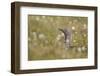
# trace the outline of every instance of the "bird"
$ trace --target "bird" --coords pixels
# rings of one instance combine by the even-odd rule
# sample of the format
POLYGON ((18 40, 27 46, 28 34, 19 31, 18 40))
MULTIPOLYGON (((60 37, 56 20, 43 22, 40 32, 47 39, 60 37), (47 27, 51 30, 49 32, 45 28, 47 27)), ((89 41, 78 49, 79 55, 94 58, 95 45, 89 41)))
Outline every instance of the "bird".
POLYGON ((71 38, 72 34, 71 36, 71 30, 66 28, 67 29, 63 29, 59 28, 58 30, 62 32, 64 35, 64 42, 67 48, 68 46, 68 49, 71 45, 71 41, 72 37, 71 38))

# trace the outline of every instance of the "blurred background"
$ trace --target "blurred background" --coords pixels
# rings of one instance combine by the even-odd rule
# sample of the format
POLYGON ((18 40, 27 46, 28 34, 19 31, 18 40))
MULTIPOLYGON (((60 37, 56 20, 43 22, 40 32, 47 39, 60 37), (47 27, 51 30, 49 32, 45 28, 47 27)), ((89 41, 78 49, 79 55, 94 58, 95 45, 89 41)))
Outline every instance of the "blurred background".
POLYGON ((66 59, 83 58, 87 58, 88 49, 87 46, 88 42, 87 37, 87 30, 88 18, 86 17, 79 17, 63 16, 52 16, 36 15, 28 15, 28 60, 40 60, 57 59, 66 59), (71 46, 73 47, 67 48, 67 44, 66 46, 64 39, 65 41, 65 38, 64 33, 59 30, 59 28, 62 29, 69 29, 71 32, 70 33, 72 37, 71 38, 71 46))

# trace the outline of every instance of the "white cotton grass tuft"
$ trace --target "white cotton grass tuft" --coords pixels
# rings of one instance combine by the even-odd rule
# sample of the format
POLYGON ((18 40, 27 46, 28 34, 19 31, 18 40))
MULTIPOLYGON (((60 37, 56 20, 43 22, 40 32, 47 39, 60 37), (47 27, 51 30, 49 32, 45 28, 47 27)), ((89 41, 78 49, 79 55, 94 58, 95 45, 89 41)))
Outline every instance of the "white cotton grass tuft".
POLYGON ((85 24, 83 25, 86 30, 87 26, 87 25, 85 24))
POLYGON ((86 49, 84 45, 83 47, 79 47, 77 48, 78 52, 85 51, 86 51, 86 49))
POLYGON ((81 52, 82 51, 81 47, 79 47, 77 48, 78 52, 81 52))
POLYGON ((36 32, 32 32, 32 35, 36 35, 36 32))
POLYGON ((76 41, 74 38, 73 42, 75 43, 76 41))
POLYGON ((41 19, 38 17, 36 17, 36 20, 39 21, 41 19))
POLYGON ((62 33, 60 34, 58 34, 56 38, 56 41, 59 41, 63 36, 64 38, 64 34, 62 33))
POLYGON ((42 16, 43 19, 45 19, 45 16, 42 16))
POLYGON ((32 34, 35 41, 37 38, 37 33, 36 32, 32 32, 32 34))
POLYGON ((39 39, 45 39, 45 35, 41 33, 40 35, 39 33, 39 37, 38 35, 39 39))
POLYGON ((76 34, 78 34, 77 30, 75 33, 76 34))
POLYGON ((73 22, 77 22, 79 20, 76 19, 74 20, 73 21, 73 22))
POLYGON ((70 21, 69 20, 69 24, 72 24, 74 22, 70 21))
POLYGON ((61 38, 59 34, 56 38, 56 41, 59 41, 61 38))
POLYGON ((62 36, 60 37, 64 37, 64 33, 59 34, 62 36))
POLYGON ((85 37, 88 35, 84 34, 84 38, 85 37))
POLYGON ((82 49, 84 51, 87 49, 83 46, 82 49))
POLYGON ((75 28, 76 27, 72 26, 72 30, 75 30, 75 28))

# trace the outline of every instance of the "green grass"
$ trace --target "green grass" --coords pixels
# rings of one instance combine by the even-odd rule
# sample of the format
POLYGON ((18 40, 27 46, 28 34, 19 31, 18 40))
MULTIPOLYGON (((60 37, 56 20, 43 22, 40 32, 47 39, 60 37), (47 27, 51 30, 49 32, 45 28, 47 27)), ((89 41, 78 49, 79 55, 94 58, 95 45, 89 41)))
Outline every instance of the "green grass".
POLYGON ((33 15, 29 15, 28 18, 28 60, 42 60, 59 59, 68 59, 83 58, 87 58, 88 52, 87 44, 88 44, 87 36, 87 32, 88 18, 86 17, 79 17, 63 16, 49 16, 33 15), (58 30, 58 28, 67 28, 72 30, 72 45, 76 47, 71 48, 67 48, 67 50, 64 42, 64 38, 63 36, 58 39, 57 40, 58 36, 58 35, 62 35, 61 31, 58 30))

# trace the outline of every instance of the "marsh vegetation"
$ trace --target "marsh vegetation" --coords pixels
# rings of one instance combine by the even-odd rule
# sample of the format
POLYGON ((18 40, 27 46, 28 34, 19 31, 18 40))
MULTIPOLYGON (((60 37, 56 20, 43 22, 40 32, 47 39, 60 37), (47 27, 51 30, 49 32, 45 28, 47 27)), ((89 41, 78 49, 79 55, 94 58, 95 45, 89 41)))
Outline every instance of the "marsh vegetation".
POLYGON ((34 15, 28 15, 28 60, 42 60, 59 59, 70 59, 83 58, 87 58, 88 52, 88 41, 87 37, 88 18, 86 17, 79 17, 63 16, 50 16, 34 15), (72 32, 72 36, 71 45, 74 47, 67 48, 64 42, 64 35, 61 31, 57 30, 60 28, 62 29, 66 29, 66 28, 71 30, 72 32))

